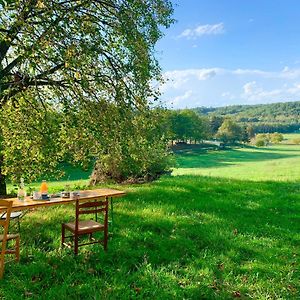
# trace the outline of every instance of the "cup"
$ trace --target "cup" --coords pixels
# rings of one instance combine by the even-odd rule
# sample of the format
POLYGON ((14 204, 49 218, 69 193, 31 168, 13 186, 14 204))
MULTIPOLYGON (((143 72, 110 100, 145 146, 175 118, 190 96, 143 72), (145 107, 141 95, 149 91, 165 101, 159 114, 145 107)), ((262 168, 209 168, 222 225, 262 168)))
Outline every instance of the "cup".
POLYGON ((37 200, 41 198, 41 196, 39 192, 38 191, 34 191, 33 194, 33 200, 37 200))
POLYGON ((70 192, 66 191, 62 191, 64 192, 61 192, 61 197, 64 198, 70 198, 70 192))
POLYGON ((70 197, 73 198, 78 198, 79 196, 79 192, 78 191, 74 191, 70 193, 70 197))

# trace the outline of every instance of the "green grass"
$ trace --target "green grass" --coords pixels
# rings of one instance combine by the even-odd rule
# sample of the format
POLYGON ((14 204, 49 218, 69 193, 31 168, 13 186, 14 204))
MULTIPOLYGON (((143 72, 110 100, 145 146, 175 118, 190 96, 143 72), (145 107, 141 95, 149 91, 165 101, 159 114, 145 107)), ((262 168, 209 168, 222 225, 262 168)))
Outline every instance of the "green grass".
POLYGON ((109 249, 107 253, 97 245, 80 248, 80 255, 75 258, 69 250, 59 248, 61 223, 70 220, 74 214, 73 206, 69 205, 33 211, 23 219, 21 231, 22 245, 20 264, 7 264, 4 278, 0 283, 0 298, 7 299, 193 299, 299 299, 300 195, 299 174, 300 146, 285 145, 261 149, 246 148, 215 152, 200 153, 195 150, 177 154, 178 167, 174 172, 176 176, 167 176, 150 184, 114 187, 127 190, 128 195, 115 201, 115 225, 113 235, 109 242, 109 249))
POLYGON ((268 181, 272 180, 279 181, 291 181, 300 180, 300 145, 277 145, 272 147, 260 148, 250 147, 233 149, 222 151, 208 152, 204 154, 196 150, 190 151, 182 151, 178 159, 178 168, 174 168, 173 175, 196 175, 238 179, 256 181, 268 181))

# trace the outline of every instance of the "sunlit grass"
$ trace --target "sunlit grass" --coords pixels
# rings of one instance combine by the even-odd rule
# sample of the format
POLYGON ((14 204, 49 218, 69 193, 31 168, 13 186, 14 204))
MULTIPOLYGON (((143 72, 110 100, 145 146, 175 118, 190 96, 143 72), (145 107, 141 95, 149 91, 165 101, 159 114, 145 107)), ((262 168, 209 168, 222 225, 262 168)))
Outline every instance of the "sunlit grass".
POLYGON ((178 159, 180 168, 174 168, 173 175, 197 175, 248 180, 255 181, 267 181, 271 180, 278 181, 291 181, 300 180, 300 145, 278 145, 270 147, 260 148, 249 147, 245 148, 229 149, 225 151, 215 151, 199 155, 195 149, 192 153, 184 151, 178 159))

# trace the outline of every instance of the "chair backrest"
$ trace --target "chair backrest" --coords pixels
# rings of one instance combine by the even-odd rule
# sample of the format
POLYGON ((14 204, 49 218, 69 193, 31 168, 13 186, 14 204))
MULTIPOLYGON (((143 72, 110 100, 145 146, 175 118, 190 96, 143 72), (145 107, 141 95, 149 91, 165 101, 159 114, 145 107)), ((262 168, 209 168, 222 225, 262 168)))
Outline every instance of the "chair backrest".
POLYGON ((13 202, 12 201, 4 200, 0 200, 0 214, 5 214, 6 212, 6 218, 4 219, 0 219, 0 226, 3 227, 2 250, 1 248, 1 259, 3 263, 6 248, 7 238, 8 231, 9 227, 10 218, 12 207, 13 202))
POLYGON ((88 214, 92 214, 103 213, 104 215, 104 226, 107 226, 108 222, 108 198, 107 198, 103 200, 98 200, 86 202, 83 203, 78 200, 76 202, 76 212, 75 229, 77 232, 78 228, 79 216, 81 215, 88 214))

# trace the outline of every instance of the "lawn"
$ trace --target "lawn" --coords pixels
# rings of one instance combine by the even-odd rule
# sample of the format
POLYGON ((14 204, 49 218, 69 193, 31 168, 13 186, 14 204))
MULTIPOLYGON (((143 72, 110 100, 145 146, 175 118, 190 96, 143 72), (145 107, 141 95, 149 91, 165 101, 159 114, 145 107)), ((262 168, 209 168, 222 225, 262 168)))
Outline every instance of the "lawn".
POLYGON ((115 201, 115 224, 107 254, 97 245, 80 248, 80 256, 74 257, 71 251, 59 248, 61 223, 70 219, 75 214, 72 205, 39 210, 32 212, 23 219, 21 229, 21 263, 7 265, 4 278, 0 283, 0 298, 7 299, 182 299, 299 299, 300 195, 300 146, 282 145, 262 149, 246 148, 204 153, 196 150, 182 151, 176 155, 177 165, 173 176, 166 176, 155 182, 149 184, 129 186, 113 186, 127 191, 127 196, 115 201))

